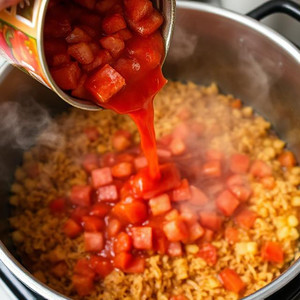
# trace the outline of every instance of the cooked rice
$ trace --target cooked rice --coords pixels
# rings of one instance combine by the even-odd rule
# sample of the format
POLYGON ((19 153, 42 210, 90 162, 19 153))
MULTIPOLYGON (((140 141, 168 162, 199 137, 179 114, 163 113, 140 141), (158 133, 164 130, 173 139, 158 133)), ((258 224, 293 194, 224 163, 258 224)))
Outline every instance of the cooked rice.
MULTIPOLYGON (((172 295, 183 294, 189 299, 239 299, 238 295, 224 289, 216 276, 223 268, 228 267, 235 270, 246 284, 245 296, 250 294, 266 285, 280 274, 297 256, 298 224, 300 201, 300 192, 297 188, 300 182, 300 167, 296 166, 288 170, 282 170, 276 157, 282 152, 285 144, 270 131, 270 124, 260 116, 254 114, 250 106, 235 110, 231 105, 233 97, 219 94, 216 85, 200 87, 192 83, 185 84, 170 81, 155 99, 155 121, 157 137, 168 134, 180 120, 179 116, 185 111, 189 111, 192 118, 205 124, 205 142, 202 147, 220 149, 227 155, 237 151, 248 154, 251 158, 264 160, 272 167, 277 186, 272 190, 266 190, 259 182, 251 182, 254 193, 248 205, 259 214, 253 229, 247 230, 239 228, 240 238, 238 245, 230 245, 224 238, 223 232, 219 232, 212 243, 218 250, 218 260, 216 266, 209 267, 204 260, 195 256, 198 250, 198 245, 186 245, 186 256, 177 258, 157 255, 150 256, 147 260, 146 268, 143 274, 126 274, 115 270, 102 281, 97 283, 95 291, 85 299, 154 299, 167 300, 172 295), (278 241, 282 245, 285 255, 285 264, 274 264, 262 261, 260 254, 260 247, 265 240, 278 241)), ((94 152, 103 153, 111 150, 110 138, 117 129, 126 129, 133 133, 135 141, 139 140, 136 128, 129 117, 115 114, 111 111, 91 112, 73 109, 57 118, 53 126, 41 134, 36 146, 24 154, 23 165, 16 170, 14 183, 11 188, 12 194, 10 202, 14 207, 13 217, 9 220, 14 230, 12 237, 25 265, 38 279, 65 295, 78 299, 73 289, 71 280, 73 267, 78 258, 85 256, 82 236, 75 239, 67 238, 60 229, 66 219, 53 216, 48 209, 48 203, 57 197, 66 195, 73 184, 86 184, 87 175, 79 163, 84 154, 94 152), (57 279, 51 272, 51 264, 64 259, 68 267, 67 275, 57 279), (84 133, 85 127, 96 126, 100 133, 98 140, 90 143, 84 133), (26 171, 33 167, 38 162, 39 174, 36 178, 28 178, 26 171)))

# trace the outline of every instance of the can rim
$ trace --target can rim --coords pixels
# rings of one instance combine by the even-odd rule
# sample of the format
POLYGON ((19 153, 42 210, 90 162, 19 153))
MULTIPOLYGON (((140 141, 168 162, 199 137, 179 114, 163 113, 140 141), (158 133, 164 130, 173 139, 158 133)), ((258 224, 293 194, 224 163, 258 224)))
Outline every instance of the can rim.
POLYGON ((46 60, 44 52, 44 45, 43 32, 46 14, 49 2, 49 0, 41 1, 40 12, 38 16, 37 37, 37 49, 40 61, 41 61, 41 66, 42 70, 45 75, 52 90, 61 98, 66 102, 71 105, 77 108, 84 109, 82 110, 97 111, 102 110, 103 108, 92 103, 93 102, 78 99, 71 96, 66 93, 60 88, 58 86, 53 79, 50 73, 46 60))

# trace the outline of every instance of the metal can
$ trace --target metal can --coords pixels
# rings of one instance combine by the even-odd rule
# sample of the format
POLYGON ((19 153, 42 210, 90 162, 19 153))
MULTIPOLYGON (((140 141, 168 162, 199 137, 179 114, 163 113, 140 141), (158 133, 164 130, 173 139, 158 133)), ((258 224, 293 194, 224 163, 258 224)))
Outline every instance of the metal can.
POLYGON ((44 52, 43 34, 45 18, 49 0, 23 0, 20 4, 9 7, 0 12, 0 54, 6 58, 10 63, 16 66, 55 92, 64 100, 73 106, 83 109, 90 110, 97 110, 102 109, 91 102, 74 98, 67 94, 57 86, 49 71, 44 52))

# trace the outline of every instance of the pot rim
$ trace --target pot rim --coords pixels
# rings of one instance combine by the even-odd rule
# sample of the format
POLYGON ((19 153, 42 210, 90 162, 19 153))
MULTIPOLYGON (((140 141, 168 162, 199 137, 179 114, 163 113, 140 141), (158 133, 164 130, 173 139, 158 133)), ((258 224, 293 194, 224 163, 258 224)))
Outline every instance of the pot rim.
MULTIPOLYGON (((297 48, 281 35, 275 31, 261 23, 247 16, 243 15, 221 8, 212 6, 208 4, 177 0, 177 7, 181 9, 187 9, 201 11, 223 17, 246 26, 260 33, 273 42, 294 58, 300 66, 300 53, 297 48)), ((0 259, 4 264, 12 273, 15 277, 32 290, 47 299, 65 300, 70 298, 64 296, 41 282, 32 275, 24 268, 8 250, 4 244, 0 240, 0 259)), ((300 273, 300 257, 285 271, 280 276, 264 287, 242 299, 246 300, 264 299, 283 287, 293 279, 300 273)), ((4 78, 11 70, 11 68, 7 62, 0 67, 1 82, 4 78)))

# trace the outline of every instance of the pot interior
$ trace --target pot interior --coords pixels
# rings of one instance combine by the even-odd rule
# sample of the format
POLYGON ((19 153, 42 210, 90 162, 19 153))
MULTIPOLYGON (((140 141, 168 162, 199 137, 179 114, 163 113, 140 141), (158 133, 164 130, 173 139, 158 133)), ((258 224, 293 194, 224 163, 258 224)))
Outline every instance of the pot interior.
MULTIPOLYGON (((217 83, 223 93, 230 93, 237 97, 261 114, 273 124, 274 129, 281 138, 286 142, 300 160, 300 153, 300 95, 300 54, 291 46, 279 38, 276 34, 256 24, 256 22, 222 10, 215 10, 208 6, 197 4, 184 4, 179 2, 175 30, 171 47, 164 67, 165 75, 171 80, 190 81, 201 84, 217 83), (200 10, 191 10, 194 5, 200 10)), ((0 130, 1 134, 0 151, 1 164, 0 189, 1 200, 0 205, 1 222, 0 227, 0 238, 11 253, 16 254, 10 238, 8 220, 9 214, 9 206, 8 201, 10 185, 13 180, 14 171, 21 162, 23 152, 33 144, 36 136, 53 116, 70 108, 52 92, 22 72, 12 67, 4 67, 2 71, 0 83, 1 94, 0 105, 0 130), (13 120, 7 123, 8 117, 13 120), (27 115, 26 110, 32 114, 27 115)))

